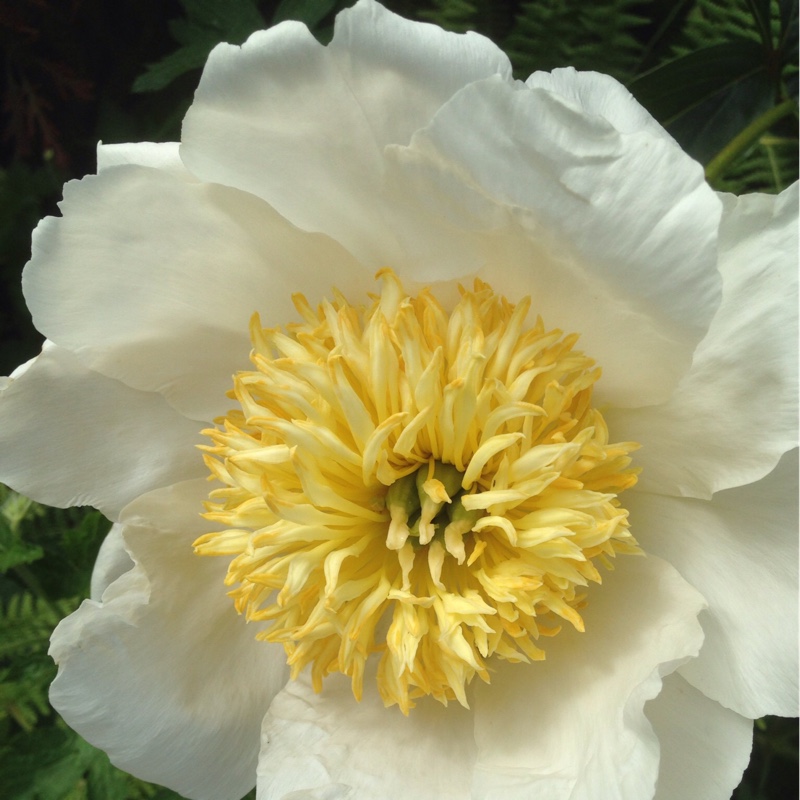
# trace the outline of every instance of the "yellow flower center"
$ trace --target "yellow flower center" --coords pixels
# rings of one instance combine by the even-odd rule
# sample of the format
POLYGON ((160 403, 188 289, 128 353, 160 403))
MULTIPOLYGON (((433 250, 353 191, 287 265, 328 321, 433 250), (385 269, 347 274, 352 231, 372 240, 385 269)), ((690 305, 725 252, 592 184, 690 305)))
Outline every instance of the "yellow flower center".
POLYGON ((378 272, 383 285, 371 308, 353 307, 338 293, 314 311, 302 295, 293 298, 303 323, 264 330, 256 314, 251 323, 253 370, 236 374, 232 395, 240 405, 208 431, 207 464, 224 487, 212 491, 205 516, 226 528, 196 540, 197 553, 232 558, 226 580, 238 611, 251 620, 271 621, 257 636, 284 645, 294 678, 308 665, 317 692, 325 676, 338 671, 350 676, 355 697, 361 698, 366 661, 376 653, 379 691, 386 705, 396 704, 407 714, 415 698, 426 695, 467 705, 466 686, 476 674, 489 682, 491 656, 517 662, 545 658, 535 639, 556 634, 563 619, 582 631, 581 609, 588 581, 601 582, 595 561, 610 567, 609 556, 639 552, 616 496, 636 482, 629 455, 635 443, 609 444, 606 424, 589 402, 600 371, 588 357, 573 349, 578 337, 525 324, 529 298, 514 306, 477 280, 449 315, 428 290, 409 298, 391 269, 378 272))

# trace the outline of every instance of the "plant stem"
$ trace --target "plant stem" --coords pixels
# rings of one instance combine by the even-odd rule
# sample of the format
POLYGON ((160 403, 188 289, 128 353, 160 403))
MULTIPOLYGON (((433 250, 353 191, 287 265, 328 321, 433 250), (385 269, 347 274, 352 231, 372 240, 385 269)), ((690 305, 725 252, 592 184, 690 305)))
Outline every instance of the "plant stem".
POLYGON ((718 153, 710 160, 705 169, 706 180, 713 184, 724 172, 732 162, 758 140, 760 136, 782 118, 792 113, 797 114, 797 103, 793 100, 787 100, 770 109, 754 120, 741 131, 718 153))

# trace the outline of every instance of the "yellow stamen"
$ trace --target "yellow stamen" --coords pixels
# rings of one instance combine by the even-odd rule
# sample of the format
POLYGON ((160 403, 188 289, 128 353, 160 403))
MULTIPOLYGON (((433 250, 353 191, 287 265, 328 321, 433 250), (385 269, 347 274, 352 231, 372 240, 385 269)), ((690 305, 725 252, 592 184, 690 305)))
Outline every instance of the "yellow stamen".
POLYGON ((608 557, 639 552, 617 496, 637 481, 629 459, 635 443, 609 443, 607 427, 590 399, 601 370, 574 348, 578 336, 545 330, 541 320, 525 328, 530 299, 513 306, 478 280, 448 315, 428 290, 410 298, 391 269, 381 270, 382 290, 371 308, 353 307, 338 292, 315 311, 300 294, 293 298, 302 321, 283 329, 263 329, 256 314, 251 324, 253 370, 237 373, 231 395, 240 405, 206 432, 212 443, 204 448, 211 473, 224 487, 213 490, 204 515, 224 528, 195 541, 197 553, 231 558, 227 580, 236 609, 249 619, 271 621, 258 637, 283 644, 294 678, 307 666, 318 692, 326 675, 338 671, 351 677, 354 695, 360 699, 367 659, 378 658, 378 687, 386 705, 396 704, 406 714, 420 695, 467 704, 466 687, 475 675, 488 682, 490 657, 527 662, 545 657, 535 640, 558 633, 560 618, 582 631, 583 586, 602 580, 595 563, 609 565, 608 557))

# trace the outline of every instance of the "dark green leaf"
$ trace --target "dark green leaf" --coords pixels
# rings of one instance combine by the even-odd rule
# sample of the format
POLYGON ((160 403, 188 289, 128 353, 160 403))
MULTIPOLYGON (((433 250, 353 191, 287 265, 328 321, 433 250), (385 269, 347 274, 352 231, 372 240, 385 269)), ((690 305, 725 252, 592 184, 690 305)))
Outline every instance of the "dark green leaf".
POLYGON ((747 0, 747 5, 754 18, 755 26, 759 33, 763 43, 768 49, 772 49, 773 43, 770 21, 771 19, 770 0, 747 0))
POLYGON ((433 0, 434 9, 422 9, 419 13, 421 19, 431 22, 451 31, 462 33, 476 28, 477 6, 468 0, 433 0))
POLYGON ((50 634, 59 621, 77 607, 78 603, 77 599, 62 599, 54 601, 28 593, 13 594, 0 611, 0 658, 7 658, 21 654, 27 658, 37 652, 43 652, 47 650, 50 634))
POLYGON ((51 727, 37 729, 27 735, 14 737, 7 748, 0 752, 0 796, 17 800, 63 800, 76 788, 94 754, 94 749, 69 730, 51 727))
POLYGON ((770 86, 766 74, 760 73, 746 79, 711 98, 704 103, 692 109, 666 126, 668 130, 688 153, 704 164, 714 157, 735 137, 754 120, 763 114, 772 106, 770 86))
POLYGON ((150 92, 162 89, 171 84, 175 79, 192 70, 202 68, 210 52, 218 40, 206 40, 186 45, 154 64, 148 66, 146 71, 135 80, 132 87, 132 92, 150 92))
POLYGON ((782 32, 794 30, 796 38, 796 21, 798 9, 798 0, 780 0, 779 4, 780 8, 781 28, 782 32))
POLYGON ((273 16, 272 23, 276 24, 286 20, 295 20, 305 23, 308 28, 312 30, 330 13, 335 9, 338 0, 281 0, 273 16))
POLYGON ((771 108, 776 96, 774 83, 763 46, 749 38, 713 45, 679 57, 635 79, 629 87, 637 98, 667 129, 690 155, 705 163, 715 156, 744 129, 771 108))
POLYGON ((28 543, 20 539, 5 520, 0 517, 0 574, 5 573, 9 570, 20 565, 32 563, 42 557, 44 551, 40 546, 28 543))
POLYGON ((644 55, 644 47, 635 34, 646 21, 636 13, 639 5, 633 0, 604 0, 591 3, 559 0, 538 0, 520 4, 513 26, 502 45, 512 60, 516 74, 523 79, 536 70, 547 70, 564 66, 601 71, 619 78, 629 75, 644 55))
POLYGON ((24 731, 31 731, 40 719, 49 715, 51 711, 48 700, 48 688, 56 673, 55 665, 48 657, 42 654, 32 657, 28 653, 21 658, 17 658, 14 663, 0 671, 0 720, 11 719, 24 731))
POLYGON ((181 0, 187 18, 172 20, 169 27, 172 34, 181 47, 155 64, 148 65, 147 70, 134 81, 132 91, 137 92, 152 92, 166 87, 183 74, 202 67, 214 46, 222 41, 240 45, 253 32, 264 27, 265 23, 253 0, 181 0))
POLYGON ((675 59, 651 70, 633 80, 629 86, 632 93, 658 120, 667 125, 690 110, 730 89, 743 80, 764 71, 764 51, 757 43, 746 40, 740 40, 710 46, 675 59))
POLYGON ((129 796, 129 781, 125 774, 112 765, 105 753, 95 749, 94 756, 90 762, 86 778, 87 790, 87 800, 126 800, 129 796))
POLYGON ((733 163, 712 186, 717 190, 737 193, 759 191, 778 193, 788 187, 796 178, 798 170, 798 137, 781 137, 768 135, 762 137, 756 145, 740 159, 733 163))
POLYGON ((796 85, 798 54, 798 0, 782 0, 780 10, 780 29, 779 46, 781 62, 793 70, 795 81, 795 87, 794 96, 797 97, 796 85))
POLYGON ((758 28, 752 12, 748 5, 748 0, 694 0, 694 6, 689 16, 683 33, 676 43, 675 52, 680 54, 714 45, 744 38, 763 46, 763 38, 758 28))
POLYGON ((153 795, 148 798, 148 800, 184 800, 183 796, 163 787, 159 787, 153 795))
POLYGON ((180 0, 186 12, 186 22, 178 21, 173 24, 185 26, 185 38, 178 39, 182 44, 191 43, 199 30, 210 30, 229 35, 234 42, 240 43, 252 32, 266 25, 258 9, 255 0, 180 0))
POLYGON ((76 571, 83 569, 85 564, 94 564, 99 545, 103 540, 109 529, 110 525, 109 520, 100 512, 93 509, 89 509, 76 525, 66 528, 60 541, 66 559, 75 566, 76 571))

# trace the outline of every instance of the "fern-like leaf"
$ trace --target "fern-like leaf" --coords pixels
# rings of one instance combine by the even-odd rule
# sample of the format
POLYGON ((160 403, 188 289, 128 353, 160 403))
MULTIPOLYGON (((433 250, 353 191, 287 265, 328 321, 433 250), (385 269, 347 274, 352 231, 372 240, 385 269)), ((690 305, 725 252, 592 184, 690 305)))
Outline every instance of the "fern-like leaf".
POLYGON ((476 5, 468 0, 433 0, 433 9, 424 9, 419 12, 419 18, 434 23, 447 30, 461 33, 475 29, 478 12, 476 5))
POLYGON ((30 732, 34 728, 39 719, 48 715, 51 711, 48 699, 48 688, 56 673, 55 664, 43 658, 23 665, 17 669, 10 667, 0 670, 0 721, 10 717, 23 731, 30 732))
POLYGON ((723 176, 715 184, 714 188, 739 194, 759 191, 763 192, 778 193, 789 186, 796 178, 798 170, 798 138, 784 137, 767 134, 760 139, 756 145, 735 162, 730 165, 723 176))
POLYGON ((0 614, 0 659, 8 659, 20 655, 26 656, 47 651, 50 634, 59 621, 77 607, 78 599, 70 598, 51 601, 25 592, 11 596, 0 614))
MULTIPOLYGON (((761 43, 762 39, 747 0, 696 0, 695 6, 688 16, 681 40, 675 47, 675 53, 679 55, 733 39, 748 39, 761 43)), ((781 29, 780 0, 770 0, 770 21, 773 43, 777 43, 781 29)))
POLYGON ((644 48, 632 33, 645 21, 634 12, 643 5, 633 0, 601 0, 590 4, 576 0, 537 0, 524 3, 516 17, 514 27, 503 44, 513 63, 517 74, 523 78, 536 70, 566 66, 601 71, 621 79, 628 77, 637 66, 644 48))

